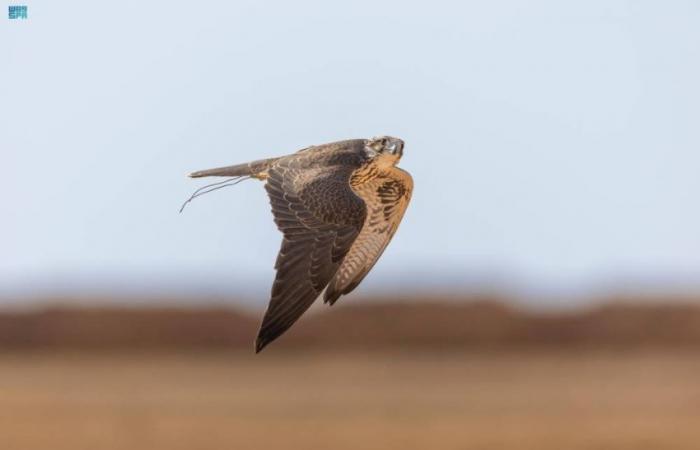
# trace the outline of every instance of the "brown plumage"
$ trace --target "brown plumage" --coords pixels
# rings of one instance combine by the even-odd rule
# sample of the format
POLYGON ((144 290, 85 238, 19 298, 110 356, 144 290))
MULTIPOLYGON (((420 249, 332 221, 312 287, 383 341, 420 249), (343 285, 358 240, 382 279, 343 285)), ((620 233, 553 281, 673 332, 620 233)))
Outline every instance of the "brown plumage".
POLYGON ((396 231, 410 200, 413 184, 409 174, 395 166, 402 157, 404 142, 388 136, 366 140, 360 139, 343 141, 306 148, 290 155, 221 168, 194 172, 191 177, 219 176, 236 177, 251 177, 266 181, 265 188, 269 196, 276 225, 284 236, 275 266, 277 273, 272 289, 270 302, 262 322, 255 345, 256 353, 285 332, 311 305, 325 289, 324 301, 332 305, 340 296, 350 293, 362 280, 375 264, 396 231))

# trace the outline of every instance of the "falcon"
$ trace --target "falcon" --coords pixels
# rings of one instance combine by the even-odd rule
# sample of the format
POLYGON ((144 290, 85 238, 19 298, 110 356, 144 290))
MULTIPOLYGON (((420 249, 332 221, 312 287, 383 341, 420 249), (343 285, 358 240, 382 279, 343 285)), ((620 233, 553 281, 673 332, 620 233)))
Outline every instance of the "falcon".
POLYGON ((403 154, 404 142, 396 137, 384 136, 370 139, 353 139, 304 148, 293 154, 236 165, 194 172, 188 175, 193 178, 216 176, 230 179, 201 188, 187 202, 201 194, 252 178, 264 181, 276 225, 284 236, 275 266, 276 272, 269 304, 262 321, 255 344, 256 354, 291 327, 322 293, 324 302, 332 305, 342 296, 348 294, 356 288, 376 263, 398 228, 411 197, 413 184, 410 174, 396 166, 403 154))

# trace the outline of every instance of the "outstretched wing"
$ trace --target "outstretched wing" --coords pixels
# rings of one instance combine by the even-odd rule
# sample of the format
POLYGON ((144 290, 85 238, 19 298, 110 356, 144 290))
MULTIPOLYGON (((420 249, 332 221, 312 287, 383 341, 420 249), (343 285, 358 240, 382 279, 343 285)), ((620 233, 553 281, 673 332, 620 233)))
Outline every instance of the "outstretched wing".
POLYGON ((361 231, 328 287, 324 295, 324 301, 332 304, 342 295, 350 293, 363 279, 375 264, 389 243, 400 223, 410 200, 413 188, 413 182, 409 173, 394 166, 390 171, 383 176, 357 186, 352 186, 355 191, 365 202, 367 209, 367 214, 361 231))
POLYGON ((362 228, 366 213, 364 202, 353 191, 348 183, 354 167, 343 165, 336 165, 329 167, 304 167, 304 155, 297 158, 283 159, 270 169, 266 187, 276 224, 284 236, 276 264, 277 274, 272 288, 271 299, 256 340, 256 353, 283 333, 306 311, 329 283, 362 228))

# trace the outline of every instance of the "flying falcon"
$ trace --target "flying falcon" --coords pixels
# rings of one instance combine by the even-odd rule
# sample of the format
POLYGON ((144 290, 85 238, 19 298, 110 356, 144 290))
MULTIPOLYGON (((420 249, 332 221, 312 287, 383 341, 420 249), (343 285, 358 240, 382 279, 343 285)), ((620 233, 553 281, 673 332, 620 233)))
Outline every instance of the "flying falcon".
POLYGON ((401 139, 385 136, 371 139, 355 139, 308 147, 290 155, 254 161, 249 163, 194 172, 189 177, 223 176, 233 178, 199 189, 190 199, 207 192, 250 178, 264 180, 276 225, 284 235, 275 266, 277 272, 270 298, 255 344, 256 353, 289 329, 323 292, 324 302, 331 305, 357 287, 378 260, 396 231, 410 200, 413 187, 411 175, 396 166, 403 153, 404 143, 401 139))

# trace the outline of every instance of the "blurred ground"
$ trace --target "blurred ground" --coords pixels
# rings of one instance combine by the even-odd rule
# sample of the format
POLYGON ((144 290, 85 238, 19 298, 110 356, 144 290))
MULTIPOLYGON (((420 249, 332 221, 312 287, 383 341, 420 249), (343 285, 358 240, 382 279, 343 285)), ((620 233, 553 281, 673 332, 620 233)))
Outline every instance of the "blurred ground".
POLYGON ((700 438, 700 310, 694 302, 616 303, 580 311, 539 313, 508 308, 501 303, 486 300, 469 302, 405 301, 345 304, 303 318, 294 329, 259 355, 253 355, 252 346, 259 316, 227 308, 87 308, 65 307, 0 313, 0 450, 126 450, 315 449, 594 450, 697 449, 700 438))
POLYGON ((0 360, 0 435, 5 449, 89 450, 268 449, 491 449, 575 450, 580 449, 696 449, 700 438, 700 362, 696 352, 650 351, 622 352, 400 352, 300 352, 254 356, 249 352, 204 352, 181 354, 148 354, 42 353, 4 355, 0 360))
MULTIPOLYGON (((700 350, 700 302, 696 299, 666 299, 643 304, 638 301, 616 301, 586 310, 536 312, 512 308, 494 299, 431 299, 407 298, 366 302, 343 302, 331 308, 320 304, 303 316, 288 333, 265 349, 265 353, 284 353, 293 349, 363 350, 490 349, 542 349, 569 350, 610 348, 615 349, 658 348, 663 349, 691 348, 700 350)), ((235 349, 250 350, 263 313, 220 307, 181 308, 161 306, 132 308, 122 306, 98 307, 55 306, 23 311, 0 311, 0 350, 142 350, 175 351, 190 350, 235 349)), ((145 300, 141 304, 164 304, 145 300)))

